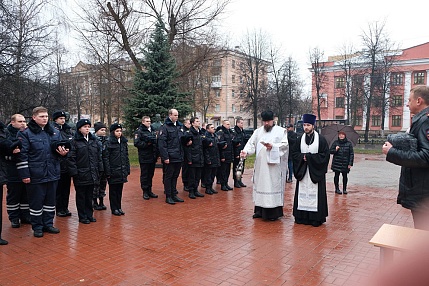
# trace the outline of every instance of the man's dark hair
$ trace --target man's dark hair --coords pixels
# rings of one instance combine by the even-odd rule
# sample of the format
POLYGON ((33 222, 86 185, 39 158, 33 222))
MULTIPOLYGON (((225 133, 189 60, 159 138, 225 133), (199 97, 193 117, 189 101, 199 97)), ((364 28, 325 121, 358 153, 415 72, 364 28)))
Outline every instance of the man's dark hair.
POLYGON ((191 117, 190 119, 190 123, 193 124, 197 118, 198 119, 200 118, 196 117, 191 117))

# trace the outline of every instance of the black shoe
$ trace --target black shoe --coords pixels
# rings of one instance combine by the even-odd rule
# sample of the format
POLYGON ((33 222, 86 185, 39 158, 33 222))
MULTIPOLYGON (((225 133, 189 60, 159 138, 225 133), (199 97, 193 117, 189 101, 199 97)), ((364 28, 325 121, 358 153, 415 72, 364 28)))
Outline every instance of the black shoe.
POLYGON ((150 190, 148 194, 150 198, 158 198, 158 195, 155 194, 151 191, 150 190))
POLYGON ((348 194, 347 190, 345 189, 343 189, 343 194, 348 194))
POLYGON ((205 192, 205 193, 209 195, 213 195, 213 192, 209 189, 211 188, 207 188, 205 192))
POLYGON ((125 213, 122 209, 118 209, 118 210, 121 215, 125 215, 125 213))
POLYGON ((194 193, 196 197, 204 197, 204 194, 201 193, 197 191, 194 192, 194 193))
POLYGON ((56 215, 59 217, 67 217, 67 213, 64 211, 58 211, 56 215))
POLYGON ((337 194, 342 194, 342 192, 338 189, 336 189, 335 192, 337 194))
POLYGON ((192 193, 190 190, 188 197, 191 199, 196 199, 196 197, 193 191, 192 193))
POLYGON ((260 214, 254 213, 252 217, 253 219, 258 218, 262 218, 262 216, 260 214))
POLYGON ((239 182, 235 182, 234 184, 234 188, 241 188, 241 184, 240 186, 239 182))
POLYGON ((98 206, 100 206, 100 210, 105 210, 108 208, 103 204, 102 203, 98 206))
POLYGON ((113 209, 112 214, 116 216, 121 216, 121 212, 120 214, 119 210, 114 210, 113 209))
POLYGON ((43 232, 47 232, 49 233, 56 234, 60 233, 60 230, 59 229, 52 226, 46 226, 48 227, 43 227, 43 232))
POLYGON ((66 214, 66 216, 72 216, 72 214, 67 208, 65 212, 66 214))
POLYGON ((11 222, 11 227, 14 228, 19 228, 21 225, 19 219, 13 219, 11 222))
POLYGON ((96 222, 97 221, 94 217, 90 217, 88 220, 91 222, 96 222))
POLYGON ((8 243, 9 242, 5 240, 0 238, 0 245, 7 245, 8 243))
POLYGON ((227 184, 226 187, 229 189, 227 190, 232 190, 234 189, 227 184))
POLYGON ((219 192, 215 190, 216 189, 210 188, 210 190, 213 194, 217 194, 219 192))
POLYGON ((144 192, 143 195, 143 199, 145 200, 149 200, 150 198, 149 194, 146 192, 144 192))
POLYGON ((314 227, 318 227, 323 224, 321 223, 323 222, 315 221, 314 221, 310 224, 314 227))
POLYGON ((229 191, 229 190, 226 185, 222 185, 221 188, 222 191, 229 191))
POLYGON ((239 181, 240 186, 244 188, 245 187, 247 187, 247 185, 246 185, 241 181, 239 181))
POLYGON ((174 202, 184 202, 184 200, 180 198, 176 195, 175 194, 172 198, 174 202))
POLYGON ((90 220, 88 219, 80 219, 79 222, 83 224, 90 224, 90 220))
POLYGON ((175 202, 171 197, 167 197, 165 202, 168 204, 174 205, 175 203, 175 202))
POLYGON ((98 204, 93 204, 93 209, 96 210, 102 210, 102 207, 98 204))
POLYGON ((38 238, 43 237, 43 231, 41 230, 34 230, 33 235, 38 238))

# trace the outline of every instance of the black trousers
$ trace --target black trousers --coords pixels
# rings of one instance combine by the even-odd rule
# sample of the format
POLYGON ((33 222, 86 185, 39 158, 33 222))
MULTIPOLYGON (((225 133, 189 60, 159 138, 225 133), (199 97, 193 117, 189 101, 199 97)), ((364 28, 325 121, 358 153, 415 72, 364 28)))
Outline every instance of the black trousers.
POLYGON ((207 168, 207 166, 204 170, 204 183, 206 187, 212 187, 214 182, 215 177, 218 169, 217 167, 211 168, 207 168))
POLYGON ((66 173, 61 173, 60 178, 56 191, 56 209, 57 213, 60 212, 64 212, 68 209, 70 193, 71 181, 71 176, 66 173))
POLYGON ((338 188, 339 190, 339 179, 340 173, 342 174, 343 178, 343 190, 346 189, 348 181, 348 172, 339 172, 335 171, 334 180, 334 184, 337 190, 338 188))
POLYGON ((227 162, 221 162, 220 171, 219 169, 220 181, 221 185, 225 185, 228 184, 229 176, 230 176, 231 164, 230 162, 226 163, 227 162))
POLYGON ((117 184, 109 184, 109 193, 110 207, 112 211, 122 209, 121 205, 122 195, 124 183, 119 183, 117 184))
POLYGON ((76 186, 75 184, 76 196, 76 205, 78 213, 79 220, 83 220, 92 218, 93 217, 93 213, 92 200, 93 196, 94 184, 90 184, 92 185, 84 185, 76 186))
POLYGON ((7 187, 6 204, 8 216, 10 221, 18 219, 30 219, 29 208, 28 195, 26 185, 21 182, 7 182, 7 187))
POLYGON ((50 182, 41 183, 35 184, 26 184, 28 192, 29 205, 30 211, 30 217, 33 231, 39 231, 46 227, 53 226, 53 223, 55 212, 56 192, 58 181, 52 181, 50 182))
POLYGON ((203 167, 195 167, 189 166, 188 170, 189 178, 189 189, 194 191, 198 190, 199 184, 201 177, 203 167))
POLYGON ((1 183, 0 188, 0 237, 1 239, 2 227, 2 221, 3 205, 3 186, 1 183))
POLYGON ((180 173, 182 162, 173 162, 175 163, 171 163, 167 164, 163 163, 163 175, 164 193, 165 193, 167 197, 177 194, 177 183, 178 177, 180 173))
MULTIPOLYGON (((233 165, 233 176, 234 182, 237 181, 236 172, 237 167, 240 161, 240 158, 234 158, 233 165)), ((245 159, 243 162, 243 166, 242 175, 244 172, 245 159)))
POLYGON ((154 176, 155 168, 156 163, 141 163, 140 166, 140 180, 141 188, 144 192, 151 191, 152 189, 152 181, 154 176))
POLYGON ((189 167, 187 163, 188 162, 183 162, 182 165, 181 178, 182 176, 182 182, 184 186, 184 187, 189 188, 189 167))

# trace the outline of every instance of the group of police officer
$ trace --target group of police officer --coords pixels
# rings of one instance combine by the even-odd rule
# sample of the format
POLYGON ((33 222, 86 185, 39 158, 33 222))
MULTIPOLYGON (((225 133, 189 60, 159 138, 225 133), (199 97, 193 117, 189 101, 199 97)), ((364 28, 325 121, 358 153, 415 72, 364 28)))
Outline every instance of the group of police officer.
MULTIPOLYGON (((237 119, 236 126, 231 130, 229 120, 224 120, 221 126, 217 128, 212 124, 202 126, 199 117, 193 117, 183 123, 178 121, 179 115, 177 109, 171 109, 163 125, 157 131, 152 128, 150 119, 147 115, 142 118, 142 123, 135 133, 134 144, 138 149, 140 167, 141 171, 140 181, 144 200, 159 197, 152 192, 152 181, 157 160, 160 156, 163 168, 163 179, 164 191, 167 205, 185 201, 178 196, 177 181, 181 171, 185 191, 189 192, 189 198, 194 199, 205 196, 199 190, 200 181, 206 194, 210 195, 218 193, 212 186, 216 177, 222 191, 228 191, 234 189, 228 185, 232 163, 234 171, 240 160, 240 152, 244 147, 248 138, 243 130, 243 119, 237 119)), ((234 188, 246 187, 233 171, 234 188)))

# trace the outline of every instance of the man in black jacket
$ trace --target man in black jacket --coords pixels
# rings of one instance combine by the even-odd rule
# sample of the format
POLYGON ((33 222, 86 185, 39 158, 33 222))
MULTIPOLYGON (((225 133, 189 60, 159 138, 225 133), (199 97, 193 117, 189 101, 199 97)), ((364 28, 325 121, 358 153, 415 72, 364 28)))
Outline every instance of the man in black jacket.
MULTIPOLYGON (((30 218, 28 198, 28 193, 25 185, 19 176, 16 164, 19 157, 17 155, 20 149, 17 145, 14 149, 15 153, 5 157, 7 165, 7 176, 8 180, 7 185, 7 191, 6 202, 8 215, 12 228, 19 228, 22 223, 30 223, 30 218)), ((7 128, 7 137, 11 143, 19 141, 17 138, 18 131, 23 131, 26 127, 26 121, 23 115, 19 114, 14 114, 11 118, 11 122, 7 128)))
POLYGON ((167 117, 164 123, 159 129, 158 142, 158 147, 163 166, 163 178, 164 190, 166 197, 166 203, 170 204, 174 204, 177 202, 184 202, 184 200, 178 197, 177 182, 184 156, 183 148, 181 142, 181 138, 184 132, 183 125, 178 120, 178 111, 175 109, 170 109, 167 117))
POLYGON ((218 140, 214 133, 215 133, 215 128, 213 124, 207 124, 206 129, 207 129, 205 137, 203 140, 204 164, 205 164, 204 169, 204 175, 203 179, 204 185, 206 189, 205 193, 210 195, 219 193, 213 188, 214 177, 215 178, 218 167, 220 167, 220 157, 219 153, 218 140))
POLYGON ((221 165, 218 172, 221 185, 221 190, 226 191, 233 190, 233 188, 228 185, 228 182, 231 169, 231 164, 233 161, 233 146, 232 142, 233 138, 233 134, 230 128, 230 124, 229 120, 224 120, 222 125, 220 129, 216 134, 218 138, 219 142, 226 142, 220 150, 220 157, 221 165))
POLYGON ((143 198, 148 201, 151 198, 158 198, 158 196, 152 192, 152 182, 154 175, 155 168, 157 157, 157 144, 156 131, 152 128, 151 124, 151 120, 149 116, 143 116, 141 124, 135 133, 134 140, 134 145, 138 150, 138 154, 140 166, 141 173, 140 174, 140 180, 141 188, 143 192, 143 198))
MULTIPOLYGON (((240 161, 240 153, 243 149, 247 142, 246 138, 246 134, 244 133, 243 128, 244 122, 242 118, 238 118, 236 121, 236 125, 234 127, 233 152, 234 150, 233 169, 234 188, 238 188, 245 187, 247 186, 242 182, 241 178, 237 178, 236 173, 236 169, 240 161)), ((243 162, 243 172, 244 170, 244 165, 245 159, 243 162)))
POLYGON ((289 145, 288 164, 288 177, 286 182, 288 183, 292 183, 293 169, 293 162, 292 153, 293 145, 296 143, 297 139, 298 136, 296 132, 294 132, 294 128, 293 124, 288 124, 287 127, 287 134, 289 145))
MULTIPOLYGON (((72 215, 68 208, 69 202, 71 182, 71 178, 68 173, 67 164, 66 158, 61 158, 60 164, 61 172, 56 192, 56 215, 60 217, 66 217, 72 215)), ((62 140, 71 141, 73 138, 73 133, 71 128, 66 122, 66 112, 59 110, 61 111, 55 111, 52 116, 53 123, 53 127, 59 131, 62 140)))
POLYGON ((418 146, 417 150, 403 150, 397 147, 386 141, 382 148, 383 153, 387 155, 386 160, 397 165, 401 165, 401 171, 399 185, 399 192, 397 202, 405 208, 410 209, 414 220, 414 227, 420 229, 429 230, 429 175, 428 177, 429 164, 429 87, 425 86, 417 86, 411 89, 407 106, 413 115, 411 125, 408 133, 414 136, 418 142, 418 146))

